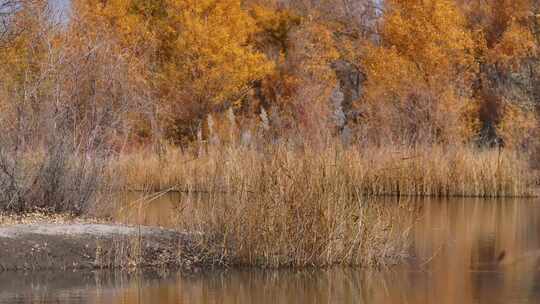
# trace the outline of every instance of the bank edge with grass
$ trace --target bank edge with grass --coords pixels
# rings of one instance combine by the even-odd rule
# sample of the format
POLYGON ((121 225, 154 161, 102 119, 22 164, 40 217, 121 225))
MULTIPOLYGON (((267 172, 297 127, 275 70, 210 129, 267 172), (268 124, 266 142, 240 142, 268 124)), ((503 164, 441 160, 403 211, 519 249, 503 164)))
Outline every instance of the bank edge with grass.
MULTIPOLYGON (((151 193, 182 190, 195 198, 179 207, 175 216, 177 223, 175 229, 190 234, 189 251, 172 241, 161 254, 137 253, 137 237, 119 242, 117 238, 103 247, 96 241, 91 246, 95 250, 92 267, 133 268, 153 266, 145 261, 170 261, 160 265, 241 266, 270 267, 322 267, 335 265, 368 266, 388 265, 401 262, 405 257, 408 244, 408 229, 404 229, 403 215, 372 202, 369 195, 424 196, 466 196, 489 197, 532 196, 537 182, 535 171, 531 170, 527 158, 512 151, 438 147, 397 149, 366 149, 337 146, 325 149, 292 149, 281 144, 263 149, 244 147, 209 147, 196 153, 169 148, 161 155, 144 152, 125 154, 98 161, 105 166, 101 171, 92 170, 92 181, 96 186, 87 193, 84 200, 78 200, 74 214, 93 214, 99 216, 100 212, 114 205, 111 201, 120 194, 136 190, 151 193), (205 193, 204 198, 197 198, 197 193, 205 193), (110 251, 102 250, 112 246, 117 249, 110 251)), ((22 211, 5 208, 9 214, 35 211, 37 207, 50 215, 59 211, 55 208, 47 209, 47 205, 26 205, 22 211)), ((65 187, 74 183, 56 183, 50 186, 58 193, 75 193, 65 187)), ((84 166, 68 167, 79 174, 69 175, 71 179, 84 175, 84 166)), ((70 196, 62 196, 62 212, 69 212, 70 196)), ((414 223, 415 215, 412 211, 405 219, 410 228, 414 223)), ((30 166, 21 168, 28 171, 36 167, 30 166)), ((144 199, 131 206, 145 203, 144 199)))

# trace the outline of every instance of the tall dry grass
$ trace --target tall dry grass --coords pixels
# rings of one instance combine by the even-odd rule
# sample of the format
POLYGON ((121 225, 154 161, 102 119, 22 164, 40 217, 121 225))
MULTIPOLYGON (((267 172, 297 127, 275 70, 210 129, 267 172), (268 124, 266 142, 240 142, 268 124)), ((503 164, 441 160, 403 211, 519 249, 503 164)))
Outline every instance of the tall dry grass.
POLYGON ((111 173, 127 190, 187 192, 187 198, 180 203, 177 218, 179 227, 184 230, 200 232, 199 237, 201 260, 226 264, 271 267, 289 266, 368 265, 392 262, 401 257, 407 244, 407 226, 402 221, 414 222, 414 216, 397 216, 397 209, 370 202, 369 195, 424 196, 468 196, 491 197, 532 195, 535 177, 528 168, 527 160, 510 151, 477 150, 472 148, 459 148, 445 149, 440 147, 394 150, 388 149, 344 149, 339 146, 322 150, 295 150, 282 145, 275 145, 262 150, 243 147, 211 149, 199 156, 171 148, 160 158, 154 154, 139 153, 120 156, 110 167, 111 173))
POLYGON ((530 169, 527 158, 523 154, 510 150, 481 149, 469 147, 458 147, 446 148, 435 146, 430 147, 393 149, 389 147, 364 149, 350 148, 346 149, 336 146, 322 150, 293 150, 283 146, 274 146, 261 151, 249 148, 231 148, 211 149, 203 155, 199 156, 172 148, 167 149, 165 155, 160 157, 155 154, 142 152, 120 156, 110 167, 113 178, 122 180, 121 184, 131 190, 157 191, 169 189, 186 192, 211 192, 260 191, 257 186, 268 174, 276 179, 286 178, 290 171, 300 166, 312 167, 309 174, 322 175, 318 178, 329 178, 327 174, 333 170, 339 170, 340 175, 334 178, 347 178, 348 191, 364 195, 429 196, 449 197, 454 196, 495 197, 526 196, 534 195, 537 179, 536 173, 530 169))
POLYGON ((133 223, 148 223, 161 225, 184 232, 188 232, 193 245, 188 253, 179 248, 178 255, 197 265, 276 267, 293 267, 343 265, 379 266, 397 263, 406 256, 406 249, 409 244, 409 230, 416 218, 413 209, 397 208, 395 204, 374 203, 352 193, 338 190, 337 185, 321 184, 316 179, 305 181, 303 173, 291 175, 292 181, 282 180, 288 185, 263 187, 260 193, 241 191, 229 194, 215 193, 205 193, 174 195, 163 193, 150 195, 144 199, 142 193, 136 202, 126 204, 118 218, 133 223))
MULTIPOLYGON (((179 206, 178 224, 181 229, 200 232, 200 251, 214 258, 214 262, 235 265, 274 267, 290 266, 294 267, 340 265, 376 265, 392 263, 404 256, 407 239, 407 230, 401 230, 394 210, 371 204, 353 187, 354 181, 345 166, 328 166, 318 158, 295 159, 288 155, 269 155, 261 166, 240 171, 241 163, 224 163, 230 170, 241 173, 214 185, 219 190, 235 184, 235 190, 227 193, 219 192, 199 193, 196 200, 179 206)), ((248 166, 259 159, 245 159, 248 166)))

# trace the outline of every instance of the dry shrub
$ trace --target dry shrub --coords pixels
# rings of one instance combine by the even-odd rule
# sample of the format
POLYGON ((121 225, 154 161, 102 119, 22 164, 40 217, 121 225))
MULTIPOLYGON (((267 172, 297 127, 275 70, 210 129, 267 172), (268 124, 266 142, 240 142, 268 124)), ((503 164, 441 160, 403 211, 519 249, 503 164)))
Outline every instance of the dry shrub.
POLYGON ((51 14, 52 9, 46 2, 39 1, 34 4, 30 2, 21 8, 14 17, 17 21, 13 26, 20 26, 21 31, 11 44, 0 50, 0 73, 2 77, 0 84, 0 188, 0 210, 14 212, 30 212, 39 209, 48 212, 68 212, 80 214, 89 208, 96 200, 103 185, 103 170, 111 149, 115 148, 112 143, 112 137, 119 138, 130 131, 129 121, 124 120, 127 112, 136 113, 142 98, 137 93, 142 86, 128 77, 130 71, 125 57, 106 33, 89 31, 86 25, 75 14, 69 25, 58 24, 51 14))
POLYGON ((358 127, 358 138, 360 142, 371 144, 386 146, 394 144, 457 144, 467 141, 473 134, 474 122, 468 118, 469 103, 462 101, 458 102, 459 97, 455 96, 450 92, 434 92, 426 88, 417 87, 403 92, 403 96, 396 96, 394 100, 386 100, 378 99, 361 106, 364 111, 364 119, 358 127))
POLYGON ((45 151, 34 153, 18 153, 4 148, 0 149, 0 186, 3 190, 0 196, 0 210, 9 212, 20 213, 31 212, 39 210, 49 213, 70 213, 79 215, 88 210, 96 199, 101 186, 101 176, 103 176, 103 163, 98 159, 91 160, 82 155, 69 151, 65 144, 59 143, 47 147, 45 151))

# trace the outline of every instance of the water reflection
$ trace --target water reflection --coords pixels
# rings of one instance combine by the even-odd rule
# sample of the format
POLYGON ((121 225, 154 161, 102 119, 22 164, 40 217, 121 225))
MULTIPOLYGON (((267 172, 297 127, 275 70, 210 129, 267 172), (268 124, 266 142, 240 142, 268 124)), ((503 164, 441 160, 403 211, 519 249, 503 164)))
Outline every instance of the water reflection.
MULTIPOLYGON (((344 268, 294 271, 290 270, 272 271, 248 270, 208 271, 190 275, 172 274, 69 273, 19 274, 0 274, 0 303, 236 303, 414 303, 540 303, 540 202, 536 200, 489 200, 467 199, 437 200, 404 200, 386 199, 375 203, 402 213, 403 229, 411 225, 411 209, 418 216, 412 230, 410 252, 412 258, 403 265, 384 270, 373 271, 344 268)), ((164 197, 146 206, 143 212, 121 214, 121 219, 135 223, 168 226, 175 225, 174 211, 178 204, 186 204, 186 197, 179 195, 164 197)))

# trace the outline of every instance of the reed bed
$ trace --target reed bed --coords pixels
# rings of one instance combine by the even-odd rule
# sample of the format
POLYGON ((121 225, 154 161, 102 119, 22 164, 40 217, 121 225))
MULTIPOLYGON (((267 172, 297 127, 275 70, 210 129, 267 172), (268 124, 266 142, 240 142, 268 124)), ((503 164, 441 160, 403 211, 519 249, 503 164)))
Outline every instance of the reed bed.
POLYGON ((111 167, 111 173, 129 190, 183 192, 189 198, 181 202, 176 218, 180 229, 199 232, 199 259, 220 264, 271 267, 293 266, 362 265, 376 265, 392 263, 399 260, 406 253, 408 228, 413 226, 415 214, 403 214, 405 208, 388 208, 368 198, 372 195, 416 196, 464 196, 487 197, 531 196, 536 180, 525 159, 510 151, 479 150, 472 148, 445 149, 440 147, 395 150, 385 149, 351 149, 336 148, 321 150, 294 150, 284 146, 277 145, 261 150, 246 147, 210 149, 197 156, 171 148, 160 158, 153 154, 137 153, 120 157, 111 167))
POLYGON ((269 175, 277 179, 287 178, 288 172, 301 165, 316 168, 311 174, 321 174, 323 178, 329 171, 338 170, 348 181, 349 191, 365 195, 426 196, 449 197, 453 196, 468 197, 505 197, 534 196, 537 183, 537 174, 529 168, 527 158, 513 151, 499 150, 483 150, 475 148, 453 148, 431 147, 399 149, 381 148, 374 149, 332 148, 322 150, 292 150, 279 145, 266 150, 259 150, 243 148, 231 148, 211 149, 202 155, 195 156, 189 153, 184 153, 177 149, 168 149, 164 156, 160 157, 154 154, 142 152, 120 156, 110 168, 113 178, 122 180, 121 184, 127 189, 150 191, 175 190, 185 192, 212 192, 259 191, 257 187, 260 180, 269 175))
POLYGON ((305 159, 299 162, 289 163, 275 160, 268 163, 274 168, 261 167, 256 180, 249 174, 235 176, 231 182, 239 184, 234 192, 226 193, 215 192, 195 194, 195 198, 181 203, 177 214, 178 227, 185 231, 198 231, 200 260, 234 266, 278 267, 294 267, 342 265, 381 266, 395 263, 404 258, 408 242, 408 229, 415 216, 398 216, 398 209, 371 203, 354 190, 353 181, 345 172, 346 168, 326 166, 311 159, 305 159), (411 223, 402 223, 407 219, 411 223))

